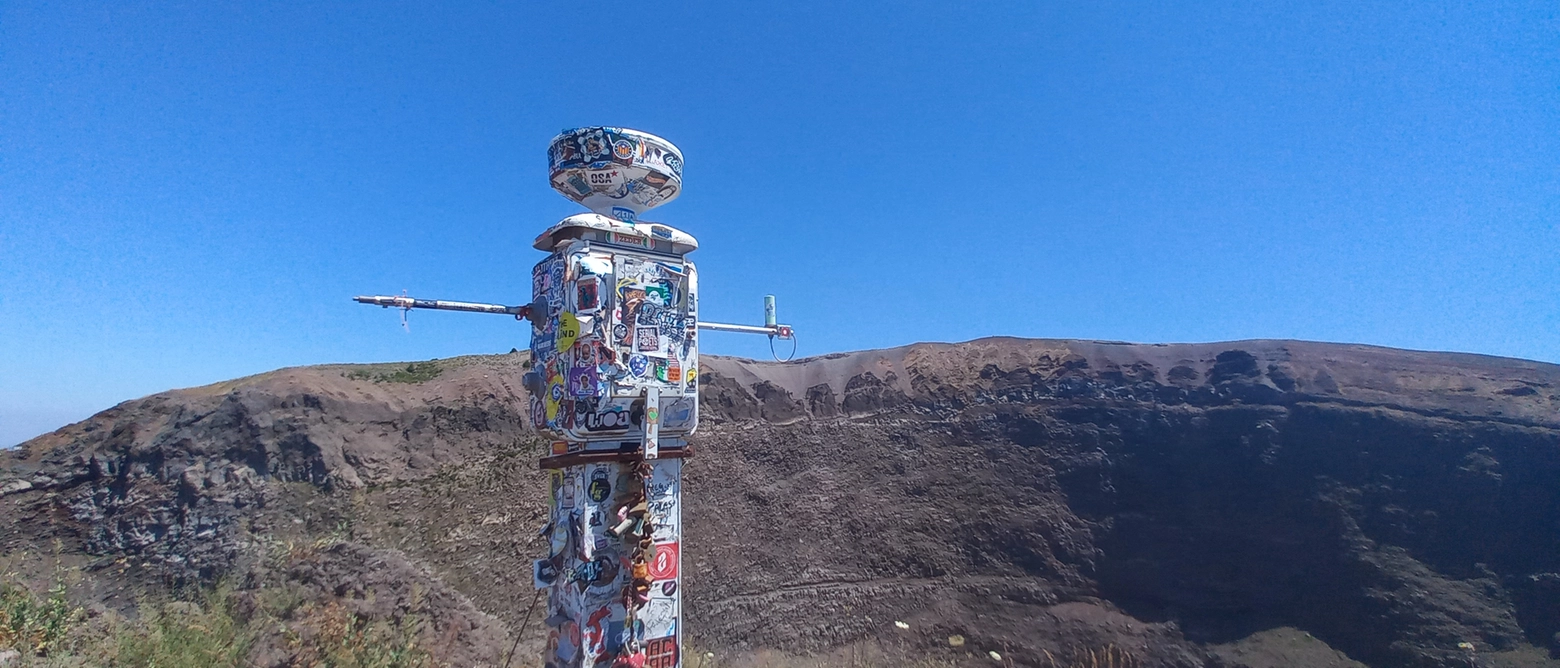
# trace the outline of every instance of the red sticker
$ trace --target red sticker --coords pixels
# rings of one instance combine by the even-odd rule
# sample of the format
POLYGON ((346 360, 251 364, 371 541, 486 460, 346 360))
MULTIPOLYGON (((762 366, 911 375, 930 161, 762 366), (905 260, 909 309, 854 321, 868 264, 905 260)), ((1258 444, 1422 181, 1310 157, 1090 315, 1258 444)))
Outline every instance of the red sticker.
POLYGON ((677 668, 679 649, 675 635, 662 638, 652 639, 648 641, 646 649, 646 668, 677 668))
POLYGON ((678 576, 680 553, 679 542, 655 543, 655 552, 648 565, 648 571, 653 580, 675 580, 678 576))

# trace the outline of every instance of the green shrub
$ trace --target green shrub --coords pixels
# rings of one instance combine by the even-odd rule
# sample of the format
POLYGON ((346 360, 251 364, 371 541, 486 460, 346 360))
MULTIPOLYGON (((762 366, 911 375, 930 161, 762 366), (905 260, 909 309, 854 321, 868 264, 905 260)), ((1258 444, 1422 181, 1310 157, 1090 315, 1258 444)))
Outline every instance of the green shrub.
POLYGON ((66 596, 66 588, 62 575, 58 573, 46 597, 40 598, 16 581, 16 574, 7 574, 0 582, 0 647, 11 647, 27 655, 46 656, 62 648, 76 625, 85 619, 84 610, 71 604, 66 596))
POLYGON ((444 368, 436 361, 409 363, 403 368, 388 372, 378 372, 371 370, 355 370, 346 374, 348 378, 355 380, 367 380, 377 383, 390 382, 415 384, 430 380, 440 375, 444 368))
POLYGON ((232 591, 225 585, 201 594, 198 603, 178 601, 141 605, 141 621, 120 630, 117 636, 113 665, 129 668, 235 668, 244 665, 244 659, 253 639, 252 634, 236 614, 232 591))
POLYGON ((290 631, 289 641, 295 651, 294 664, 310 668, 430 668, 435 665, 431 655, 416 644, 417 621, 410 617, 396 626, 384 621, 374 622, 349 611, 338 602, 333 601, 321 607, 310 606, 301 626, 306 632, 290 631))

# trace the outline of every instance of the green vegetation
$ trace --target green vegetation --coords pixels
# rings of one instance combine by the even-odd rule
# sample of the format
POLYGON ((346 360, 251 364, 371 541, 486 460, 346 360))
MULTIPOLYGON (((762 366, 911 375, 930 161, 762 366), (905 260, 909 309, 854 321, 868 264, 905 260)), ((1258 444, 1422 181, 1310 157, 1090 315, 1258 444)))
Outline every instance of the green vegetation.
POLYGON ((243 623, 236 611, 232 591, 224 586, 202 593, 200 603, 173 601, 142 606, 142 616, 138 623, 123 626, 102 642, 113 647, 99 647, 97 654, 109 649, 113 654, 106 657, 112 665, 157 668, 238 667, 242 665, 256 634, 243 623))
POLYGON ((0 582, 0 648, 11 648, 23 653, 42 656, 59 650, 69 638, 71 630, 85 618, 84 610, 69 603, 62 572, 57 569, 55 580, 45 597, 38 597, 17 582, 15 573, 6 574, 0 582))
POLYGON ((442 366, 437 360, 430 361, 407 363, 404 368, 399 368, 389 371, 379 371, 374 368, 350 371, 345 375, 349 378, 355 380, 366 380, 378 383, 386 382, 415 384, 425 382, 438 376, 444 371, 442 366))
POLYGON ((372 622, 347 610, 337 601, 321 606, 307 606, 305 632, 289 631, 288 645, 295 650, 294 665, 324 668, 428 668, 435 665, 429 653, 419 647, 415 637, 417 625, 415 620, 407 620, 396 626, 384 621, 372 622))
POLYGON ((237 668, 254 665, 255 651, 280 652, 288 665, 310 668, 435 668, 442 665, 417 643, 421 626, 412 615, 397 622, 371 619, 351 611, 340 601, 318 602, 293 585, 240 592, 224 584, 193 592, 182 599, 143 600, 133 620, 102 610, 91 615, 71 603, 64 577, 58 576, 46 594, 36 595, 10 574, 0 584, 0 650, 10 648, 22 653, 14 668, 237 668))

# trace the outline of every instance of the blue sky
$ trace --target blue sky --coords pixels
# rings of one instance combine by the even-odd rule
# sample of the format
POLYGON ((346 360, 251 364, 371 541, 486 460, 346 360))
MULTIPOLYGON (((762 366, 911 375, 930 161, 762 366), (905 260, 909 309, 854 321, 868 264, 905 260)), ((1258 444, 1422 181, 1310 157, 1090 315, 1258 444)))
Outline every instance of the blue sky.
MULTIPOLYGON (((778 294, 781 319, 797 326, 802 354, 1004 335, 1163 342, 1295 338, 1560 360, 1560 11, 1554 3, 1002 3, 998 2, 662 3, 47 3, 0 3, 0 446, 17 442, 132 397, 295 365, 420 359, 525 348, 529 331, 510 319, 470 314, 414 313, 406 333, 395 312, 352 304, 350 295, 368 293, 525 303, 534 234, 579 208, 547 187, 546 142, 562 128, 605 123, 657 133, 686 152, 685 194, 649 216, 697 235, 705 318, 757 323, 764 293, 778 294)), ((767 357, 763 338, 709 334, 705 352, 767 357)))

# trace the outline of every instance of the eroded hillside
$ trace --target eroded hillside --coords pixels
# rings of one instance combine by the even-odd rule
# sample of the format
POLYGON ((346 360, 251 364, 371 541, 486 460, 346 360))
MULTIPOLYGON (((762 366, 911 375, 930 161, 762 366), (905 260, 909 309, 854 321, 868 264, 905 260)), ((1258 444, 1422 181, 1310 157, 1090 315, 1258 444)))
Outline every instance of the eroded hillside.
MULTIPOLYGON (((1560 366, 1508 359, 1284 341, 1181 345, 988 339, 835 355, 784 364, 704 357, 704 421, 688 469, 685 568, 691 644, 726 657, 772 652, 825 654, 869 642, 919 654, 979 663, 993 650, 1021 665, 1063 665, 1101 647, 1123 648, 1144 665, 1471 665, 1496 665, 1560 643, 1560 366), (1302 647, 1284 655, 1273 638, 1302 647)), ((522 354, 401 365, 305 367, 135 400, 0 454, 0 550, 14 565, 52 547, 90 574, 83 593, 109 607, 129 607, 142 591, 184 581, 292 582, 300 596, 336 599, 367 618, 419 614, 435 652, 453 665, 500 664, 534 597, 526 566, 544 547, 532 539, 542 520, 541 439, 526 426, 522 354)), ((292 658, 284 642, 258 649, 260 661, 283 666, 292 658)), ((541 625, 532 618, 517 656, 536 657, 541 625)))

